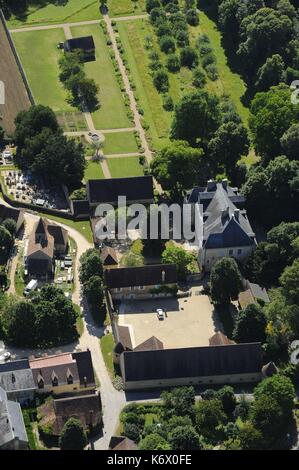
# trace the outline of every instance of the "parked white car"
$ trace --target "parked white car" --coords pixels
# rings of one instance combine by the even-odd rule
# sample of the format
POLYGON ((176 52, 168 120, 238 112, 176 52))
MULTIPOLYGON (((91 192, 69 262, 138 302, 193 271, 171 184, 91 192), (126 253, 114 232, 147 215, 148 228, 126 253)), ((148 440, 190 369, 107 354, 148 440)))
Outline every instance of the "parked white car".
POLYGON ((2 154, 3 158, 10 159, 12 159, 12 153, 8 150, 4 150, 2 154))
POLYGON ((7 351, 5 352, 4 353, 0 355, 0 363, 3 362, 4 362, 8 361, 11 357, 11 353, 7 351))
POLYGON ((159 309, 156 310, 158 319, 160 320, 164 320, 165 316, 165 314, 163 310, 159 308, 159 309))

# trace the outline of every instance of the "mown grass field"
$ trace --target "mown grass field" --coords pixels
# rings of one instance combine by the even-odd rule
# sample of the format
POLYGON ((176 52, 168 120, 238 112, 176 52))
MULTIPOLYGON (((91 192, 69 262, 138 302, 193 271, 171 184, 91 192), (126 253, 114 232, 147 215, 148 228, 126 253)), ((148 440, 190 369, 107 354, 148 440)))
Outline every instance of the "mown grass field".
POLYGON ((66 102, 67 94, 59 80, 59 73, 58 62, 62 52, 57 49, 57 44, 61 41, 65 40, 63 29, 46 30, 17 33, 13 34, 13 39, 24 68, 35 99, 37 103, 49 106, 55 111, 70 111, 75 110, 66 102))
POLYGON ((109 12, 110 16, 116 16, 137 15, 145 12, 145 0, 108 0, 108 4, 109 12))
POLYGON ((114 158, 108 159, 108 165, 110 170, 111 176, 115 178, 135 176, 143 176, 143 166, 139 162, 139 157, 121 157, 119 158, 114 158))
POLYGON ((85 63, 85 69, 88 77, 95 80, 99 87, 99 94, 100 108, 92 114, 94 124, 97 129, 121 128, 132 127, 127 115, 124 100, 118 83, 116 79, 114 70, 105 38, 100 26, 96 25, 90 25, 86 26, 74 27, 72 29, 73 38, 92 34, 96 45, 96 61, 85 63))
POLYGON ((100 338, 100 346, 103 356, 106 367, 109 374, 111 378, 115 378, 115 371, 113 361, 113 349, 115 345, 113 335, 110 333, 100 338))
POLYGON ((85 182, 86 181, 90 179, 102 179, 105 177, 104 176, 100 163, 89 161, 88 160, 84 175, 85 182))
POLYGON ((105 138, 103 150, 105 155, 114 154, 132 153, 134 152, 138 153, 138 148, 135 137, 134 132, 118 132, 116 133, 109 133, 105 134, 105 138))
POLYGON ((54 2, 49 3, 47 0, 28 0, 29 7, 23 16, 19 17, 12 16, 8 21, 8 26, 11 28, 18 28, 23 26, 45 24, 50 24, 70 22, 85 21, 94 20, 100 18, 102 16, 99 10, 99 0, 68 0, 64 5, 54 4, 54 2))

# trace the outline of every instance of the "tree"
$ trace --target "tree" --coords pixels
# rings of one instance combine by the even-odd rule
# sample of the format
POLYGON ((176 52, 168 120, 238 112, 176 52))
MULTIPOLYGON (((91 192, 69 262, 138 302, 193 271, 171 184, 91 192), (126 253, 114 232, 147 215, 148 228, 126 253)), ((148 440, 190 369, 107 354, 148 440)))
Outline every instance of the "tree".
POLYGON ((211 290, 211 296, 214 303, 222 305, 226 305, 230 303, 230 301, 236 299, 242 287, 242 280, 241 275, 235 260, 231 258, 224 257, 216 262, 213 266, 211 272, 210 278, 211 290))
POLYGON ((180 58, 179 56, 175 54, 172 54, 168 56, 167 61, 167 67, 169 71, 174 73, 180 70, 181 65, 180 58))
POLYGON ((250 410, 250 420, 254 428, 255 428, 261 432, 263 439, 263 447, 269 447, 281 434, 282 429, 284 422, 283 412, 277 401, 273 397, 269 396, 263 396, 258 399, 254 400, 250 410))
POLYGON ((236 342, 244 343, 259 342, 265 342, 266 338, 266 327, 267 323, 266 318, 263 312, 262 308, 254 304, 249 304, 245 309, 240 311, 238 315, 233 333, 233 337, 236 342))
POLYGON ((10 233, 12 237, 15 237, 17 229, 17 227, 16 223, 13 219, 9 218, 3 221, 1 225, 6 229, 7 229, 9 233, 10 233))
POLYGON ((207 144, 219 125, 220 121, 219 99, 214 95, 210 95, 206 92, 202 90, 198 90, 183 96, 176 106, 171 131, 171 137, 178 140, 186 140, 190 145, 195 146, 199 144, 207 144))
POLYGON ((32 347, 36 345, 36 330, 35 326, 36 318, 35 309, 34 305, 26 301, 22 301, 14 304, 10 310, 9 315, 7 315, 6 335, 8 342, 16 346, 21 347, 32 347))
POLYGON ((271 159, 281 154, 282 150, 280 140, 283 135, 297 119, 298 113, 298 105, 293 105, 291 101, 291 93, 288 86, 282 84, 277 86, 271 87, 269 91, 265 92, 257 93, 250 106, 250 113, 249 124, 253 139, 253 142, 256 150, 263 158, 263 162, 267 163, 271 159))
POLYGON ((215 439, 217 436, 217 427, 222 424, 226 424, 227 418, 222 407, 220 400, 216 399, 211 400, 203 400, 196 403, 195 410, 195 417, 196 429, 199 435, 203 435, 206 439, 215 439))
POLYGON ((282 149, 283 154, 286 155, 289 160, 299 160, 299 124, 295 123, 290 126, 282 136, 280 140, 280 144, 282 149))
POLYGON ((263 440, 261 432, 253 426, 253 425, 250 421, 246 421, 248 422, 243 423, 239 431, 239 436, 238 436, 242 450, 260 450, 262 447, 263 440))
POLYGON ((162 262, 166 264, 176 264, 178 276, 180 280, 186 279, 186 275, 193 269, 191 267, 194 262, 194 255, 183 248, 176 246, 172 243, 167 243, 166 247, 162 254, 162 262))
POLYGON ((136 442, 139 441, 140 435, 140 431, 139 427, 135 424, 131 423, 125 423, 124 428, 124 435, 130 439, 136 442))
POLYGON ((186 15, 186 19, 189 25, 193 26, 197 26, 199 23, 199 15, 195 7, 191 9, 187 10, 186 15))
POLYGON ((192 84, 197 88, 202 88, 205 86, 206 82, 206 76, 202 68, 200 67, 198 67, 193 70, 192 79, 192 84))
POLYGON ((174 53, 175 51, 175 42, 172 36, 162 36, 159 40, 159 44, 161 51, 167 54, 174 53))
POLYGON ((238 54, 243 62, 243 66, 249 76, 252 76, 252 72, 260 67, 268 58, 275 54, 284 53, 286 47, 294 33, 292 21, 285 15, 271 8, 261 8, 253 14, 248 16, 242 21, 241 28, 241 42, 239 47, 238 54))
POLYGON ((140 450, 146 450, 150 451, 159 450, 170 450, 171 448, 169 444, 167 442, 162 436, 157 433, 151 433, 153 434, 149 434, 143 438, 140 442, 139 447, 140 450))
POLYGON ((151 163, 151 170, 153 175, 165 190, 169 190, 172 194, 177 197, 182 195, 184 190, 191 188, 196 183, 198 173, 203 155, 202 149, 195 149, 189 146, 187 142, 181 141, 175 141, 162 149, 151 163))
POLYGON ((266 60, 265 64, 261 66, 257 73, 257 80, 255 86, 258 91, 267 91, 271 86, 275 86, 284 81, 285 77, 285 64, 282 58, 279 54, 276 54, 266 60))
POLYGON ((181 65, 190 68, 190 69, 198 65, 198 55, 195 49, 190 46, 187 46, 182 49, 181 48, 180 57, 181 65))
POLYGON ((101 259, 99 250, 91 248, 84 253, 80 258, 80 282, 83 284, 88 281, 90 277, 94 276, 98 276, 102 278, 103 274, 103 267, 101 259))
POLYGON ((249 142, 247 130, 242 123, 237 123, 233 121, 229 121, 222 124, 216 131, 213 138, 209 141, 209 153, 214 161, 215 167, 219 169, 222 165, 228 175, 234 174, 236 166, 242 155, 247 155, 249 148, 249 142))
POLYGON ((296 396, 294 386, 289 378, 279 374, 278 374, 264 380, 257 385, 254 390, 254 397, 256 401, 264 397, 267 398, 272 398, 276 400, 276 401, 282 409, 284 416, 287 420, 290 416, 294 407, 294 400, 296 396))
POLYGON ((169 82, 168 75, 166 71, 162 69, 160 69, 155 72, 153 79, 154 84, 159 93, 164 93, 168 92, 169 86, 169 82))
POLYGON ((198 450, 202 448, 199 436, 193 426, 179 426, 173 430, 169 435, 169 442, 173 450, 198 450))
POLYGON ((235 399, 234 389, 230 386, 223 386, 217 393, 217 398, 221 401, 224 412, 229 416, 234 412, 236 405, 236 397, 235 399))
POLYGON ((146 10, 149 14, 150 13, 152 9, 161 7, 161 4, 159 0, 146 0, 146 10))
POLYGON ((161 397, 164 406, 163 411, 164 415, 167 420, 173 416, 180 416, 184 417, 193 415, 193 410, 195 402, 195 392, 193 387, 179 387, 181 388, 176 388, 168 392, 162 392, 161 397))
POLYGON ((293 265, 286 267, 280 278, 280 282, 285 296, 289 303, 294 304, 299 304, 299 282, 298 284, 299 276, 299 258, 294 260, 293 265))
POLYGON ((99 276, 94 275, 89 278, 84 284, 83 289, 84 295, 85 295, 87 299, 89 304, 94 307, 99 307, 103 304, 104 296, 102 278, 99 276))
POLYGON ((63 427, 60 438, 59 442, 61 450, 83 450, 87 443, 87 437, 80 420, 74 418, 70 418, 63 427))
POLYGON ((7 260, 10 254, 10 252, 13 247, 14 243, 14 239, 10 232, 2 225, 0 225, 0 260, 3 265, 7 260))

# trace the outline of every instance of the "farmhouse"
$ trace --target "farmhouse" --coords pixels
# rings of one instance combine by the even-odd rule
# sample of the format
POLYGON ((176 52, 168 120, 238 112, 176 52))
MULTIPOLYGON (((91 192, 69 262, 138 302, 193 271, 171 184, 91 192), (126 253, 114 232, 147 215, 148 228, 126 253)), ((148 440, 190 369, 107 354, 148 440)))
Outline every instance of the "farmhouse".
POLYGON ((239 194, 238 189, 229 186, 227 180, 223 179, 222 183, 217 183, 212 180, 208 181, 207 187, 201 188, 198 187, 191 190, 187 196, 186 202, 192 204, 201 221, 200 233, 196 234, 199 242, 199 248, 198 259, 200 264, 206 271, 210 271, 214 263, 219 259, 227 256, 232 257, 241 262, 247 259, 256 247, 256 240, 245 210, 242 208, 245 202, 245 198, 239 194))
POLYGON ((73 52, 77 50, 79 50, 83 52, 83 56, 85 61, 95 60, 95 45, 94 40, 92 36, 84 36, 86 37, 81 37, 69 39, 64 42, 64 50, 66 53, 69 52, 73 52))
POLYGON ((30 367, 32 371, 35 385, 39 393, 52 393, 56 395, 90 390, 94 390, 95 386, 95 380, 93 370, 92 360, 90 351, 84 351, 75 353, 67 353, 58 355, 39 358, 30 360, 30 367))
POLYGON ((20 405, 14 401, 8 400, 7 395, 4 389, 0 387, 0 450, 28 450, 28 439, 24 422, 20 405))
POLYGON ((113 299, 143 299, 155 297, 171 296, 177 289, 177 274, 176 265, 172 264, 163 264, 159 265, 150 265, 138 267, 134 267, 113 269, 105 269, 105 279, 106 285, 110 292, 113 299))
POLYGON ((51 224, 45 219, 39 218, 29 238, 25 256, 25 263, 29 277, 47 278, 48 276, 53 274, 54 270, 54 259, 56 255, 65 254, 67 250, 68 242, 68 232, 63 228, 55 224, 51 224))

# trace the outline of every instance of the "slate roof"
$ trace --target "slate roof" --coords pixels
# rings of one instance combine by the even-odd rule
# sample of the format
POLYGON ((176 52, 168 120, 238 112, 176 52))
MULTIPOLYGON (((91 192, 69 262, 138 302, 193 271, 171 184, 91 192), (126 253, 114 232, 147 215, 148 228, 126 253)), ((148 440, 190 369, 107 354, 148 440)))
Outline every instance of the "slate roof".
POLYGON ((91 352, 88 350, 86 351, 76 352, 72 354, 72 356, 76 361, 77 364, 80 383, 83 387, 86 381, 88 386, 95 385, 95 379, 92 360, 91 352))
POLYGON ((77 50, 75 49, 80 49, 86 52, 89 52, 95 49, 95 44, 92 36, 84 36, 86 37, 81 37, 69 39, 64 43, 65 50, 70 51, 77 50))
POLYGON ((127 202, 134 201, 153 200, 154 195, 153 192, 153 181, 152 176, 142 176, 138 177, 116 178, 97 180, 88 180, 86 185, 88 197, 90 203, 113 203, 117 202, 119 196, 126 196, 127 202))
POLYGON ((163 344, 159 339, 154 336, 153 336, 148 339, 134 348, 134 351, 138 351, 157 350, 164 349, 164 345, 163 344))
POLYGON ((109 447, 110 450, 119 451, 131 451, 138 450, 138 447, 133 440, 123 436, 112 436, 110 440, 109 447))
POLYGON ((46 274, 49 270, 49 261, 46 259, 41 259, 35 258, 37 259, 31 259, 31 257, 28 261, 28 271, 29 271, 31 275, 37 275, 46 274))
POLYGON ((24 211, 23 209, 19 209, 8 207, 2 204, 0 204, 0 219, 4 220, 10 218, 8 219, 12 219, 17 223, 19 220, 19 218, 22 214, 23 216, 24 211))
POLYGON ((160 265, 148 265, 139 267, 135 267, 112 269, 107 269, 105 272, 105 276, 106 286, 109 288, 115 288, 141 286, 150 286, 166 284, 173 284, 177 283, 177 274, 176 265, 172 264, 162 264, 160 265), (163 273, 165 273, 164 282, 163 281, 163 273))
POLYGON ((40 251, 48 257, 53 258, 54 254, 55 245, 67 245, 68 237, 68 232, 63 228, 55 224, 50 224, 47 220, 40 217, 30 235, 28 245, 27 256, 30 257, 35 253, 40 251))
POLYGON ((4 364, 0 364, 0 386, 7 392, 21 391, 30 390, 34 390, 35 386, 32 372, 28 360, 21 360, 17 361, 12 361, 4 364))
POLYGON ((263 301, 266 303, 270 302, 269 296, 268 295, 266 289, 257 284, 249 282, 248 285, 250 290, 252 294, 255 298, 263 301))
POLYGON ((21 409, 19 403, 12 401, 8 400, 7 395, 4 389, 0 387, 0 448, 3 446, 8 444, 16 438, 17 438, 22 442, 27 444, 28 440, 21 409))
MULTIPOLYGON (((230 198, 230 189, 229 187, 225 189, 219 182, 217 185, 217 189, 214 193, 213 197, 204 212, 204 244, 205 248, 219 248, 239 246, 249 246, 255 243, 254 238, 255 235, 250 224, 245 211, 239 210, 238 215, 234 215, 237 208, 230 198)), ((199 194, 199 202, 201 202, 201 194, 199 194)))
POLYGON ((48 224, 48 230, 49 234, 53 236, 55 245, 67 245, 68 237, 68 232, 63 227, 53 224, 48 224))
POLYGON ((166 379, 186 378, 225 375, 229 375, 261 372, 262 364, 262 349, 260 343, 252 343, 248 344, 240 344, 179 349, 166 349, 150 351, 138 351, 126 352, 122 353, 124 378, 124 382, 166 379))
POLYGON ((116 325, 116 332, 117 342, 114 349, 115 353, 120 354, 125 350, 133 350, 133 348, 129 327, 120 325, 116 325))
POLYGON ((118 262, 116 250, 111 247, 107 246, 104 246, 101 251, 100 256, 103 264, 106 265, 118 265, 118 262))
POLYGON ((72 203, 72 211, 74 216, 76 217, 83 216, 89 214, 89 201, 87 200, 73 200, 72 203))

